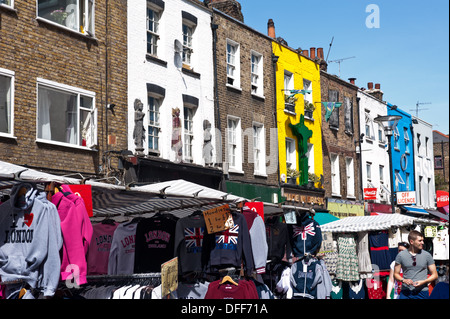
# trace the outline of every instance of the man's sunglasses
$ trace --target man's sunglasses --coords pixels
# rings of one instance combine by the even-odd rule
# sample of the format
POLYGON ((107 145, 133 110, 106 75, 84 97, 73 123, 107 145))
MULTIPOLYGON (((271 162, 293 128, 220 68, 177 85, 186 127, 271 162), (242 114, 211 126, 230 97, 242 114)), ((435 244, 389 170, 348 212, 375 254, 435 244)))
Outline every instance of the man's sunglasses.
POLYGON ((413 260, 413 264, 411 265, 416 266, 416 256, 411 256, 413 260))

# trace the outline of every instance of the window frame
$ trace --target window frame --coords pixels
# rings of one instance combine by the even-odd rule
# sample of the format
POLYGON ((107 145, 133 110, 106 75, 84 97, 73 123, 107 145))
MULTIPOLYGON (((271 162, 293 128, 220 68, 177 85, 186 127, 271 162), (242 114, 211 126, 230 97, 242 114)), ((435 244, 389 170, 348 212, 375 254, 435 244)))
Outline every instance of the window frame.
POLYGON ((226 66, 227 78, 226 85, 232 87, 240 89, 240 44, 230 39, 226 39, 226 66), (234 57, 233 61, 231 61, 230 57, 234 57), (233 48, 234 50, 229 51, 229 48, 233 48), (232 70, 232 74, 230 74, 229 70, 232 70))
POLYGON ((192 163, 194 158, 193 154, 194 134, 194 123, 195 109, 184 105, 183 110, 183 137, 184 142, 183 153, 185 160, 192 163))
POLYGON ((10 79, 9 86, 9 123, 7 123, 7 124, 9 128, 9 132, 0 132, 0 136, 3 137, 8 137, 15 138, 14 135, 14 111, 15 105, 14 101, 15 91, 15 72, 6 69, 0 68, 0 76, 3 76, 10 79))
POLYGON ((149 153, 160 152, 160 138, 159 133, 161 128, 160 117, 160 111, 162 103, 162 99, 152 95, 148 93, 147 104, 147 113, 148 117, 147 134, 147 145, 149 153), (157 119, 156 121, 150 121, 152 112, 157 119), (150 139, 152 142, 152 148, 150 148, 150 139), (155 144, 155 139, 156 141, 157 148, 154 148, 155 144), (153 135, 149 132, 151 132, 150 128, 152 128, 153 135), (151 100, 153 100, 153 104, 152 106, 151 100))
POLYGON ((242 168, 242 142, 241 119, 238 117, 228 115, 227 118, 226 139, 227 137, 226 143, 227 147, 226 149, 227 161, 229 166, 229 170, 233 173, 243 173, 242 168), (234 123, 234 125, 230 127, 230 123, 234 123), (234 162, 229 160, 233 157, 234 162))
POLYGON ((354 134, 353 115, 353 98, 346 96, 345 95, 343 99, 344 113, 344 122, 345 132, 350 134, 354 134))
POLYGON ((36 142, 44 143, 63 146, 88 150, 94 149, 98 144, 98 110, 96 106, 96 94, 95 92, 64 84, 48 80, 41 78, 37 78, 36 87, 36 94, 37 98, 36 107, 36 142), (72 94, 77 96, 76 100, 77 104, 77 120, 76 118, 77 128, 76 135, 77 139, 77 143, 63 142, 39 137, 39 89, 41 86, 47 89, 67 94, 72 94), (91 115, 90 120, 92 120, 91 124, 91 130, 90 135, 92 140, 90 141, 89 145, 85 146, 82 145, 81 132, 82 129, 80 124, 81 118, 81 111, 89 111, 91 115), (90 110, 82 107, 80 103, 81 97, 82 96, 92 99, 92 109, 90 110))
POLYGON ((160 39, 160 23, 162 16, 164 10, 157 6, 152 5, 151 1, 147 1, 146 14, 146 32, 147 36, 146 40, 147 46, 146 53, 152 56, 158 57, 158 43, 160 39), (149 11, 153 11, 154 19, 152 20, 149 17, 149 11), (149 25, 151 20, 153 24, 155 30, 150 30, 149 25), (150 35, 153 42, 155 43, 148 42, 148 36, 150 35), (150 52, 149 52, 149 44, 150 46, 150 52))
POLYGON ((443 160, 443 156, 441 155, 435 155, 434 158, 434 168, 437 169, 443 169, 444 167, 443 160), (440 162, 440 165, 437 164, 440 162))
POLYGON ((355 183, 354 164, 354 158, 352 157, 346 157, 346 165, 347 185, 347 196, 354 197, 355 197, 355 183))
POLYGON ((294 139, 287 137, 285 139, 286 156, 286 160, 287 168, 291 168, 296 169, 297 165, 296 152, 296 143, 294 139))
POLYGON ((251 50, 250 64, 251 90, 252 95, 260 96, 263 97, 264 95, 264 84, 263 77, 264 73, 263 68, 263 55, 253 50, 251 50), (257 58, 257 62, 254 62, 254 56, 256 60, 257 58), (256 72, 254 72, 254 65, 256 68, 256 72), (254 77, 256 77, 256 81, 254 81, 254 77))
POLYGON ((339 155, 334 153, 330 153, 330 164, 331 177, 332 195, 335 196, 341 196, 340 189, 340 176, 339 159, 339 155))
MULTIPOLYGON (((340 122, 340 107, 338 108, 335 107, 328 121, 330 129, 339 130, 340 122)), ((328 101, 331 102, 339 102, 339 90, 333 89, 329 89, 328 92, 328 101), (331 97, 334 95, 330 92, 336 92, 335 97, 331 97)))
POLYGON ((266 175, 265 146, 265 133, 264 124, 255 122, 254 121, 252 125, 253 137, 253 155, 254 171, 254 175, 264 176, 266 175), (255 132, 258 132, 257 136, 255 136, 255 132))
POLYGON ((183 19, 182 28, 182 37, 183 41, 182 42, 183 49, 182 54, 182 63, 190 67, 192 66, 193 43, 193 39, 195 31, 195 25, 191 24, 187 20, 183 19), (187 30, 189 32, 184 32, 187 30))
POLYGON ((12 3, 8 4, 4 3, 0 3, 0 6, 3 6, 10 9, 14 9, 14 0, 8 0, 12 3))

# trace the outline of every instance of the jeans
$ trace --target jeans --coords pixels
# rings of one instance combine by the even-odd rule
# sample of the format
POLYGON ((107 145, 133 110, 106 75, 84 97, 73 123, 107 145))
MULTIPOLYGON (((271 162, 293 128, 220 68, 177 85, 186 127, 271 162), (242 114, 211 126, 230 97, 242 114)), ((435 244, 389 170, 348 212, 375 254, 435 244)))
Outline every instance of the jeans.
POLYGON ((413 290, 414 291, 406 290, 402 290, 400 294, 399 299, 429 299, 429 294, 428 290, 417 291, 413 290))

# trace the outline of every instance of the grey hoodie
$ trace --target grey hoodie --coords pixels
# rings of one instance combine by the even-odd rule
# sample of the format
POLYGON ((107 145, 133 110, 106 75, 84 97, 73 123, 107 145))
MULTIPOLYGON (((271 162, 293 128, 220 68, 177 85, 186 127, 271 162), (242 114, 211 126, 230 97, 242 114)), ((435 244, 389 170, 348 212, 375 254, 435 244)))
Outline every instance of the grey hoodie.
POLYGON ((61 262, 59 252, 63 242, 61 232, 59 215, 55 206, 46 199, 45 193, 39 193, 35 185, 31 183, 20 183, 13 187, 10 194, 11 198, 0 206, 0 280, 5 282, 18 280, 22 280, 27 283, 33 288, 43 289, 44 296, 53 296, 59 282, 61 262))

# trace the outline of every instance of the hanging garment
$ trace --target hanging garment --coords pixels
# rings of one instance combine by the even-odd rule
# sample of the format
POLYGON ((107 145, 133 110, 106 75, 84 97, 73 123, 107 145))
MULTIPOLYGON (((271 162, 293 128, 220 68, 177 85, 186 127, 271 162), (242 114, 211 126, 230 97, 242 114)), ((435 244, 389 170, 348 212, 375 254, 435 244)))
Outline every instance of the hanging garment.
POLYGON ((359 271, 361 278, 365 278, 369 277, 372 273, 372 263, 370 258, 369 249, 369 237, 368 232, 358 232, 358 247, 357 245, 358 263, 359 271))
POLYGON ((368 295, 369 299, 384 299, 386 298, 386 294, 387 286, 386 282, 378 278, 374 277, 375 278, 367 278, 366 280, 366 284, 368 292, 368 295))
POLYGON ((207 234, 205 221, 202 215, 191 215, 178 220, 176 224, 174 248, 174 252, 175 256, 178 256, 179 266, 178 272, 181 274, 192 272, 200 272, 204 271, 208 261, 206 251, 203 246, 205 237, 207 234))
POLYGON ((338 259, 336 273, 336 278, 340 280, 347 281, 356 281, 360 279, 359 274, 359 268, 358 259, 356 251, 356 245, 355 240, 353 234, 338 234, 338 259))
POLYGON ((323 241, 322 242, 321 250, 323 256, 322 259, 327 269, 329 274, 336 274, 336 270, 338 257, 337 244, 336 240, 334 240, 333 235, 331 232, 322 232, 323 241))
POLYGON ((310 254, 315 255, 319 250, 321 246, 322 240, 322 234, 320 226, 316 221, 311 219, 305 214, 301 220, 297 222, 297 225, 288 225, 288 227, 293 255, 296 257, 302 257, 306 254, 310 254))
POLYGON ((332 283, 332 290, 330 295, 331 297, 331 299, 343 299, 343 292, 342 281, 338 280, 333 280, 332 283))
POLYGON ((246 221, 244 216, 240 213, 232 213, 234 224, 234 226, 227 230, 213 234, 208 235, 207 244, 209 255, 209 268, 214 268, 231 266, 240 268, 243 260, 244 262, 244 268, 248 274, 252 273, 254 267, 252 253, 250 238, 246 221))
POLYGON ((91 242, 89 248, 87 258, 87 271, 88 275, 102 275, 108 273, 108 266, 109 256, 111 248, 114 231, 118 228, 119 223, 114 222, 109 224, 100 223, 93 225, 93 233, 91 242))
POLYGON ((182 282, 178 284, 178 289, 174 292, 173 293, 173 297, 176 299, 205 299, 206 294, 210 283, 208 282, 185 283, 182 282))
POLYGON ((243 213, 244 217, 245 217, 249 233, 251 244, 254 266, 257 273, 264 274, 267 260, 268 247, 267 244, 265 226, 263 219, 254 211, 244 206, 243 213))
POLYGON ((307 261, 305 259, 296 262, 292 265, 291 270, 291 274, 290 281, 293 291, 293 299, 298 298, 317 299, 317 289, 320 283, 322 283, 324 275, 323 274, 323 270, 319 262, 314 258, 312 258, 307 261))
POLYGON ((274 217, 266 220, 266 236, 268 248, 268 259, 276 262, 282 260, 285 255, 289 257, 291 253, 289 236, 288 232, 287 225, 281 222, 279 217, 274 217))
POLYGON ((161 216, 163 215, 150 218, 146 218, 139 221, 136 230, 136 244, 134 268, 134 273, 161 272, 161 264, 162 264, 174 258, 175 232, 177 221, 169 216, 161 216))
POLYGON ((239 280, 238 284, 237 286, 231 283, 226 282, 222 284, 220 279, 216 281, 212 282, 208 285, 208 290, 205 296, 205 299, 259 299, 257 291, 255 286, 252 281, 243 280, 239 280))
POLYGON ((120 224, 114 232, 108 263, 108 275, 119 275, 132 274, 134 270, 135 251, 136 233, 137 223, 128 223, 124 224, 120 224))
POLYGON ((290 282, 291 278, 291 269, 290 267, 286 267, 282 272, 280 279, 277 284, 275 290, 278 294, 282 295, 286 295, 286 299, 291 299, 293 294, 293 290, 290 282))
POLYGON ((349 283, 349 299, 365 299, 365 292, 364 281, 365 280, 361 279, 358 281, 349 283))
POLYGON ((59 252, 63 243, 61 232, 61 222, 55 205, 48 201, 45 193, 39 193, 34 183, 18 183, 11 190, 10 199, 0 206, 0 277, 3 282, 22 280, 32 288, 37 288, 43 291, 43 296, 53 296, 59 283, 61 263, 59 252))
POLYGON ((317 299, 330 299, 332 288, 332 280, 327 269, 325 262, 323 259, 319 259, 320 266, 322 267, 323 277, 323 278, 322 282, 318 284, 317 295, 317 299))
POLYGON ((433 254, 433 259, 438 260, 448 260, 449 258, 449 239, 448 228, 441 228, 443 229, 437 231, 437 236, 433 238, 433 247, 434 245, 433 254))
POLYGON ((391 256, 389 251, 388 236, 388 231, 373 231, 369 233, 369 242, 371 262, 379 267, 379 270, 390 270, 390 265, 392 261, 391 256))

